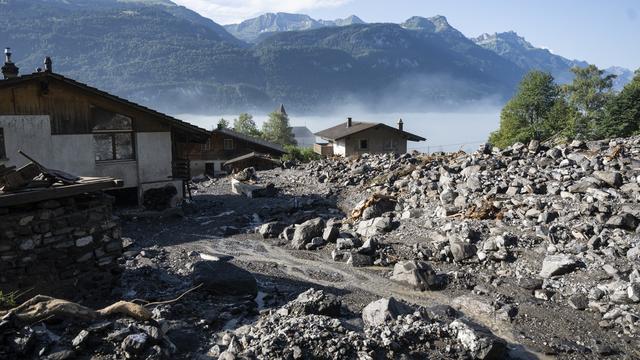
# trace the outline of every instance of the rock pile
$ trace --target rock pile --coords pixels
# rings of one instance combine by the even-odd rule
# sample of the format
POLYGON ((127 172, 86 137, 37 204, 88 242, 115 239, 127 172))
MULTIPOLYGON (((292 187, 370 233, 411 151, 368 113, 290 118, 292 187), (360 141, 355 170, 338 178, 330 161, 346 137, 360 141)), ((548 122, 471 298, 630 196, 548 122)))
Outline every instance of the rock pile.
POLYGON ((364 327, 358 328, 347 324, 349 319, 340 317, 339 312, 323 312, 322 309, 340 307, 339 301, 320 290, 311 289, 278 310, 266 312, 255 324, 243 327, 221 337, 216 345, 210 350, 209 355, 224 359, 248 358, 259 359, 376 359, 403 358, 454 358, 501 359, 507 355, 506 343, 489 332, 463 319, 456 319, 443 314, 456 312, 437 311, 421 308, 413 308, 392 298, 378 300, 368 305, 363 311, 364 327), (300 312, 292 309, 307 309, 300 312))
MULTIPOLYGON (((629 138, 587 142, 577 141, 564 145, 550 146, 533 141, 529 144, 517 144, 502 150, 486 145, 474 153, 382 155, 364 155, 358 158, 334 158, 311 163, 303 170, 322 183, 330 183, 344 188, 353 210, 351 220, 342 222, 338 230, 333 259, 343 261, 351 258, 353 264, 393 265, 397 261, 427 260, 426 266, 457 264, 457 274, 472 277, 482 274, 496 275, 529 285, 532 297, 566 304, 575 309, 594 311, 602 316, 602 328, 616 328, 626 335, 637 336, 640 323, 640 309, 638 291, 640 280, 640 137, 629 138), (409 252, 400 245, 389 246, 390 242, 418 238, 405 246, 414 246, 409 252), (369 242, 365 250, 359 245, 369 242), (395 252, 401 256, 388 256, 395 252)), ((413 287, 431 289, 435 276, 434 272, 421 279, 409 270, 402 276, 402 268, 417 266, 403 262, 396 265, 391 278, 405 277, 404 282, 413 287)), ((305 238, 308 244, 319 234, 319 230, 305 238)))

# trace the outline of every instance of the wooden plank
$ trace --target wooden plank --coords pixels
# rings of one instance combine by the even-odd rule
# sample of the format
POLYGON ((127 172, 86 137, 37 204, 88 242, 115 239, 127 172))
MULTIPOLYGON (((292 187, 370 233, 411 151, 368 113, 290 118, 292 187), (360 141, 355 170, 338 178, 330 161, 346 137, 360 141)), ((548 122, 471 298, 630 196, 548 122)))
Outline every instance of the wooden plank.
POLYGON ((95 179, 88 180, 82 183, 72 185, 56 186, 45 189, 33 189, 25 191, 5 193, 0 194, 0 207, 6 207, 32 203, 66 197, 120 187, 124 186, 122 180, 107 178, 95 179))

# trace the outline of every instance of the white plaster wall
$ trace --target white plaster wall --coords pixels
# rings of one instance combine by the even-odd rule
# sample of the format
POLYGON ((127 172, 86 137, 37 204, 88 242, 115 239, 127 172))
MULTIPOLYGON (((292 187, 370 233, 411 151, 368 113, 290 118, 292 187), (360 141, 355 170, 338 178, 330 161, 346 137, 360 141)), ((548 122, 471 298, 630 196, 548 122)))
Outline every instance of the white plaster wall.
POLYGON ((346 156, 346 146, 345 139, 340 139, 336 141, 335 141, 333 145, 333 147, 334 155, 345 156, 346 156))
POLYGON ((36 160, 47 164, 55 154, 51 153, 51 130, 49 116, 0 116, 0 127, 4 129, 4 135, 6 155, 7 159, 0 159, 0 164, 7 166, 15 166, 19 167, 27 163, 27 159, 17 152, 21 149, 36 160))
POLYGON ((345 145, 344 153, 348 156, 366 153, 390 153, 390 152, 402 154, 407 153, 407 140, 401 135, 395 132, 382 128, 380 129, 370 129, 353 135, 343 140, 345 145), (394 139, 396 143, 396 147, 393 149, 385 149, 383 144, 390 139, 394 139), (359 144, 361 139, 365 139, 368 140, 368 150, 359 150, 359 144))
POLYGON ((7 160, 0 160, 3 165, 19 167, 27 163, 27 159, 18 154, 18 150, 22 150, 37 161, 50 168, 64 171, 78 176, 97 177, 112 177, 122 179, 125 187, 136 187, 141 182, 169 182, 172 171, 171 136, 169 132, 153 133, 136 133, 136 156, 138 160, 105 162, 96 163, 93 142, 93 135, 89 134, 65 135, 51 135, 51 130, 49 116, 0 116, 0 125, 4 130, 5 146, 7 154, 7 160))
POLYGON ((197 176, 205 174, 206 168, 206 164, 210 163, 214 163, 214 173, 218 173, 222 171, 222 165, 228 160, 190 160, 191 176, 197 176))
POLYGON ((140 182, 144 182, 165 181, 169 180, 172 175, 172 163, 171 136, 171 132, 156 132, 152 133, 136 133, 136 153, 139 166, 140 182))

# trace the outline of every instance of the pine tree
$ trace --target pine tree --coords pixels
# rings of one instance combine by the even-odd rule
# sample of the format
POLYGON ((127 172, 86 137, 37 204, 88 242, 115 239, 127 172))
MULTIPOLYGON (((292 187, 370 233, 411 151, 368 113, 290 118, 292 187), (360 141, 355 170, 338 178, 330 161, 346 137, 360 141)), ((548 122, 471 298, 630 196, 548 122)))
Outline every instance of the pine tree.
POLYGON ((289 123, 289 119, 286 113, 276 111, 269 114, 269 118, 263 125, 262 131, 264 139, 282 145, 295 145, 297 144, 291 127, 289 123))
POLYGON ((599 133, 605 138, 630 136, 638 133, 640 129, 640 69, 638 69, 633 80, 623 88, 623 90, 609 103, 606 109, 606 115, 604 120, 599 128, 599 133))
POLYGON ((558 132, 563 125, 557 121, 561 112, 565 110, 564 101, 559 86, 554 82, 554 78, 548 73, 534 71, 527 74, 520 83, 518 91, 502 110, 499 130, 491 134, 490 142, 499 147, 505 147, 517 142, 527 142, 533 139, 544 140, 558 132))
POLYGON ((604 75, 604 71, 599 69, 594 65, 590 65, 584 68, 575 67, 572 70, 575 76, 573 82, 565 86, 569 104, 576 110, 576 115, 573 121, 574 126, 570 134, 571 137, 582 139, 591 139, 602 136, 597 132, 601 126, 599 123, 605 118, 605 109, 607 105, 613 98, 613 80, 617 76, 613 75, 604 75))
POLYGON ((220 129, 228 129, 229 127, 229 121, 223 118, 222 118, 218 121, 217 128, 220 129))

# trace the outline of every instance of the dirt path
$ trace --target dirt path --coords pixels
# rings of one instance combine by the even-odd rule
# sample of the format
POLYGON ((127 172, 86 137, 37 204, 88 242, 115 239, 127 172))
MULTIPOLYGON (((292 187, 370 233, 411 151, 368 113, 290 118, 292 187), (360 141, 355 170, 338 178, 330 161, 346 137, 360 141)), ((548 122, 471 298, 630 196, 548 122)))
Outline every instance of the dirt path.
POLYGON ((537 353, 520 345, 513 335, 513 329, 506 323, 497 319, 478 308, 468 307, 462 309, 454 303, 454 299, 441 292, 419 292, 392 281, 369 270, 355 268, 344 263, 335 262, 319 253, 292 251, 263 242, 251 239, 223 238, 215 238, 179 245, 189 251, 196 251, 204 253, 218 253, 232 255, 239 261, 243 262, 266 263, 278 263, 278 268, 292 278, 324 286, 347 290, 356 289, 373 294, 378 297, 394 297, 412 303, 424 306, 431 306, 441 304, 456 307, 472 320, 488 328, 493 332, 510 343, 511 356, 515 359, 550 359, 550 357, 537 353), (319 271, 337 276, 330 276, 331 280, 323 280, 314 275, 319 271))

